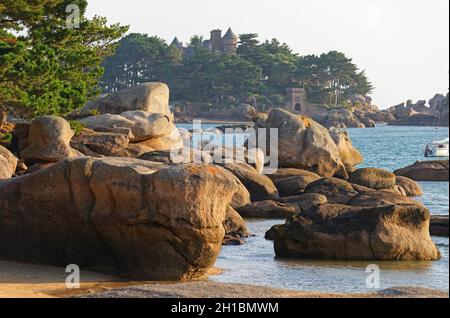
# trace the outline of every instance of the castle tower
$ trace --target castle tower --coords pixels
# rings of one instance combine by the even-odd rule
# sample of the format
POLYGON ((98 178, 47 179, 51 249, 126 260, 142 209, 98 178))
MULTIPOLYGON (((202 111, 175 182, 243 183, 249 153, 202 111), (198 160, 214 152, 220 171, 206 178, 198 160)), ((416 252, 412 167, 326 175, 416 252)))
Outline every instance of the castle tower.
POLYGON ((239 38, 233 31, 230 27, 222 39, 223 43, 223 52, 227 54, 235 54, 239 38))
POLYGON ((222 34, 222 30, 218 29, 217 29, 210 31, 210 40, 208 41, 209 49, 213 52, 222 52, 223 50, 222 34))

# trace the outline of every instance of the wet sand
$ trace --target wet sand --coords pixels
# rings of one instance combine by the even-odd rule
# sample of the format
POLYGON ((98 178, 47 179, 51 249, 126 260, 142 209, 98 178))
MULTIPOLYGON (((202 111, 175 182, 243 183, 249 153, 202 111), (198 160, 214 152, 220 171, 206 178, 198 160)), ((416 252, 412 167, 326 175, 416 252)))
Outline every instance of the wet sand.
MULTIPOLYGON (((407 297, 431 297, 448 298, 448 293, 434 290, 410 287, 397 288, 369 294, 334 294, 314 292, 303 292, 248 285, 220 283, 209 281, 182 283, 131 282, 117 277, 86 271, 81 271, 81 283, 79 289, 67 289, 65 282, 67 275, 64 268, 20 263, 0 260, 0 298, 53 298, 76 297, 101 298, 222 298, 349 298, 374 297, 378 298, 407 297)), ((210 274, 220 274, 220 270, 214 268, 210 274)))

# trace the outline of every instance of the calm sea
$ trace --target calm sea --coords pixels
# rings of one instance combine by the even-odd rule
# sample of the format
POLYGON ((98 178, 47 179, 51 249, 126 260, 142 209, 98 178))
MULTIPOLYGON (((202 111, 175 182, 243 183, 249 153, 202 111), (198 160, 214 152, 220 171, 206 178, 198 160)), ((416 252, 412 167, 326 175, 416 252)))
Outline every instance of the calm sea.
MULTIPOLYGON (((366 288, 366 265, 375 264, 380 267, 380 289, 399 286, 417 286, 449 290, 449 239, 433 237, 443 255, 441 260, 434 262, 362 262, 304 260, 281 260, 275 258, 273 243, 264 239, 265 232, 276 224, 282 224, 285 220, 248 220, 247 224, 254 237, 249 238, 244 246, 225 246, 215 266, 224 270, 222 275, 211 277, 214 281, 249 284, 306 291, 339 292, 353 293, 374 291, 366 288)), ((449 128, 381 126, 371 129, 348 129, 354 145, 365 157, 364 167, 377 167, 393 170, 407 166, 418 160, 424 160, 423 154, 426 144, 449 137, 449 128)), ((449 214, 449 183, 421 182, 425 195, 420 199, 430 210, 432 214, 449 214)), ((209 128, 213 125, 208 125, 203 128, 209 128)))

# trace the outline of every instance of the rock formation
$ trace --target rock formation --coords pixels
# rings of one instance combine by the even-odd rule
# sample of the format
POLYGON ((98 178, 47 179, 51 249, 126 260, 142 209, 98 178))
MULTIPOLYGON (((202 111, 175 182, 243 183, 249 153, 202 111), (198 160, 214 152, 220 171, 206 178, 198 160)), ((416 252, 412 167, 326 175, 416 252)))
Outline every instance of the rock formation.
POLYGON ((0 180, 3 179, 7 179, 11 178, 14 174, 16 170, 18 160, 17 159, 9 150, 4 147, 0 145, 0 180))
POLYGON ((281 203, 276 201, 269 200, 265 201, 254 202, 242 207, 237 210, 240 215, 245 218, 251 218, 274 219, 285 219, 300 212, 299 204, 293 203, 281 203))
POLYGON ((223 226, 227 209, 234 194, 238 188, 230 173, 219 167, 200 165, 180 165, 164 169, 164 164, 131 159, 106 158, 102 159, 79 158, 64 160, 48 168, 22 177, 0 182, 0 256, 7 259, 35 262, 64 266, 77 263, 82 268, 92 267, 106 272, 143 280, 186 280, 202 277, 214 263, 220 251, 225 232, 223 226))
POLYGON ((280 257, 358 260, 436 260, 440 258, 440 253, 430 237, 429 230, 430 215, 427 209, 418 205, 381 205, 373 207, 355 207, 333 204, 323 204, 318 207, 289 218, 286 224, 275 233, 270 235, 275 238, 275 254, 280 257))
POLYGON ((406 177, 415 181, 449 181, 449 160, 434 160, 432 161, 418 161, 412 165, 398 170, 394 171, 395 175, 400 176, 406 177))
POLYGON ((172 119, 172 116, 169 105, 169 89, 167 85, 162 83, 146 83, 139 85, 130 87, 123 90, 97 99, 90 102, 79 111, 76 112, 72 115, 76 117, 78 116, 85 117, 96 113, 105 114, 120 114, 124 112, 139 110, 150 113, 160 113, 172 119))
POLYGON ((291 216, 284 225, 274 227, 267 233, 266 237, 275 241, 275 251, 278 257, 356 260, 435 260, 440 258, 440 253, 430 237, 429 229, 430 221, 430 213, 424 206, 412 200, 385 190, 356 193, 356 195, 348 189, 351 195, 338 197, 327 197, 335 203, 322 203, 303 209, 301 213, 291 216), (345 204, 340 204, 336 198, 345 198, 345 204))
MULTIPOLYGON (((283 168, 295 168, 307 170, 326 177, 335 176, 346 178, 347 174, 345 167, 336 144, 331 137, 327 129, 312 120, 308 118, 293 114, 281 109, 275 109, 270 112, 268 119, 264 122, 264 128, 274 128, 278 129, 279 166, 283 168)), ((269 137, 273 139, 274 135, 269 137)))
POLYGON ((250 193, 252 201, 258 201, 271 200, 279 198, 279 194, 277 189, 271 180, 266 176, 259 173, 252 167, 247 164, 243 163, 238 163, 234 164, 227 164, 223 166, 232 173, 243 183, 250 193))
POLYGON ((65 158, 73 158, 83 155, 71 147, 70 142, 74 134, 74 132, 67 121, 60 117, 52 116, 44 116, 33 120, 30 126, 28 134, 28 141, 27 146, 20 154, 21 157, 27 165, 38 162, 57 162, 65 158))
POLYGON ((355 171, 351 173, 349 178, 349 182, 373 189, 379 190, 382 189, 388 189, 394 187, 396 183, 396 176, 391 172, 387 171, 383 169, 375 168, 363 168, 355 171))

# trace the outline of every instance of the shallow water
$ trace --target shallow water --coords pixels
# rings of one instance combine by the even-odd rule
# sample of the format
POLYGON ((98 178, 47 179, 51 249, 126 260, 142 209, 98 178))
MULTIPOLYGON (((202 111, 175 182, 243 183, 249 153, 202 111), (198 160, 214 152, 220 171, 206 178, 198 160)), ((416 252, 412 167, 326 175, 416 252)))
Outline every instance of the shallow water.
MULTIPOLYGON (((275 258, 273 243, 264 239, 265 232, 276 224, 282 224, 285 220, 247 220, 248 229, 256 236, 248 239, 244 246, 224 246, 215 266, 224 270, 222 275, 211 277, 213 281, 250 284, 305 291, 342 292, 369 292, 374 290, 366 288, 366 267, 374 262, 282 260, 275 258)), ((348 129, 354 145, 365 156, 365 162, 361 167, 377 167, 393 170, 407 166, 418 160, 425 160, 423 154, 426 144, 449 137, 448 128, 382 126, 372 129, 348 129)), ((449 238, 433 238, 442 253, 442 259, 435 262, 375 262, 380 269, 380 289, 398 286, 417 286, 449 290, 449 238)), ((428 207, 432 214, 449 215, 449 182, 421 182, 425 195, 418 199, 428 207)), ((207 128, 214 127, 207 124, 207 128)))

